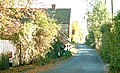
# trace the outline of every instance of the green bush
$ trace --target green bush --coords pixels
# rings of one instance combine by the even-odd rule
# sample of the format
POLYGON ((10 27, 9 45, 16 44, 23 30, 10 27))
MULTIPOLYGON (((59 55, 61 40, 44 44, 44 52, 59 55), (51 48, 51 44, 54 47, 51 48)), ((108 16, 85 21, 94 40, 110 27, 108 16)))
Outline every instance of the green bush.
POLYGON ((8 69, 9 67, 9 60, 8 55, 2 53, 0 59, 0 69, 8 69))
POLYGON ((33 60, 33 64, 38 65, 36 66, 45 65, 51 62, 49 61, 52 60, 48 57, 47 56, 44 58, 41 56, 40 55, 37 59, 33 60))
POLYGON ((108 42, 112 42, 109 40, 111 39, 111 35, 110 28, 111 28, 110 24, 103 24, 105 25, 101 26, 102 38, 102 42, 101 51, 101 55, 105 63, 106 61, 107 63, 110 62, 110 43, 108 42))
POLYGON ((86 37, 85 40, 86 41, 85 44, 86 44, 92 47, 92 48, 96 48, 95 37, 94 38, 94 33, 92 31, 90 32, 89 33, 86 37))
POLYGON ((65 51, 62 55, 67 58, 71 57, 72 55, 70 51, 65 51))
POLYGON ((64 51, 64 44, 61 42, 60 41, 58 38, 57 41, 54 42, 52 46, 54 48, 53 51, 51 49, 51 53, 53 56, 53 58, 58 58, 59 56, 58 57, 58 52, 60 52, 60 55, 61 57, 64 51))
POLYGON ((101 27, 102 37, 102 47, 101 51, 102 57, 104 61, 110 63, 110 69, 111 73, 119 73, 120 71, 120 20, 119 22, 120 18, 120 10, 117 15, 117 17, 116 15, 113 21, 114 23, 111 24, 113 25, 109 27, 108 25, 105 25, 101 27))
POLYGON ((114 20, 115 24, 113 24, 112 33, 111 31, 112 34, 110 46, 110 58, 111 56, 110 61, 110 67, 113 73, 117 73, 120 72, 120 20, 119 22, 120 18, 120 12, 119 10, 117 16, 115 16, 114 20))
POLYGON ((60 57, 68 57, 72 56, 71 52, 63 49, 66 47, 64 47, 65 45, 58 39, 59 40, 55 41, 53 45, 52 44, 53 49, 50 49, 48 53, 46 55, 51 58, 54 59, 56 59, 60 57), (60 52, 60 56, 58 56, 58 52, 60 52))

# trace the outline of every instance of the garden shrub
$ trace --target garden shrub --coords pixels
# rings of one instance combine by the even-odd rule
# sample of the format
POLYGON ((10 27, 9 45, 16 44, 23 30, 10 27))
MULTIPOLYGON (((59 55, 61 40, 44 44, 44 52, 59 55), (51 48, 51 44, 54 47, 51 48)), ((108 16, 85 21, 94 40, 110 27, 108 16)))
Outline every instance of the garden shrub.
POLYGON ((102 57, 105 62, 110 63, 110 69, 111 73, 119 73, 120 71, 120 20, 119 22, 120 18, 120 12, 119 10, 117 16, 116 15, 111 26, 110 28, 108 25, 105 25, 101 27, 102 29, 101 33, 102 31, 102 47, 101 51, 102 57))
POLYGON ((46 56, 45 58, 41 56, 39 56, 39 57, 35 59, 31 62, 34 62, 32 63, 38 66, 42 65, 46 65, 46 64, 50 63, 51 58, 50 60, 50 58, 46 56))
POLYGON ((101 55, 105 63, 106 61, 107 63, 110 62, 110 44, 111 40, 110 42, 111 37, 110 39, 111 35, 110 28, 110 24, 107 23, 107 24, 102 25, 100 29, 101 29, 102 35, 102 43, 100 51, 101 49, 101 55))
POLYGON ((9 67, 9 59, 8 55, 7 55, 3 53, 2 52, 0 59, 0 69, 8 69, 9 67))
POLYGON ((60 53, 60 57, 64 57, 68 58, 72 56, 71 52, 67 50, 64 50, 65 46, 64 48, 65 45, 58 39, 58 40, 54 42, 52 46, 53 48, 54 49, 51 48, 46 55, 52 59, 56 59, 59 58, 58 53, 59 51, 60 53))
POLYGON ((90 32, 89 33, 86 37, 85 40, 86 41, 85 44, 86 44, 92 47, 92 48, 96 48, 95 40, 94 33, 92 31, 90 32))
POLYGON ((65 45, 58 39, 57 40, 57 41, 54 42, 52 46, 54 48, 52 52, 52 49, 51 52, 53 56, 53 58, 58 58, 59 56, 58 57, 58 52, 60 52, 60 55, 61 57, 64 51, 64 47, 61 47, 65 45))
POLYGON ((68 58, 72 56, 72 55, 70 51, 65 51, 63 54, 64 57, 68 58))
POLYGON ((110 61, 110 66, 112 73, 119 73, 120 71, 120 12, 119 10, 117 16, 115 16, 114 20, 115 24, 114 22, 112 30, 112 35, 111 40, 112 40, 110 44, 110 58, 111 56, 110 61))

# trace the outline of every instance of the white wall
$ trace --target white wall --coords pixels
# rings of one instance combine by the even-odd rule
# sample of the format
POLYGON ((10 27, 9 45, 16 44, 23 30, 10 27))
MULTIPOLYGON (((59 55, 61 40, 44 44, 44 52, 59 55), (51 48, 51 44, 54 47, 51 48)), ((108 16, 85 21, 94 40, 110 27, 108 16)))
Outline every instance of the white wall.
POLYGON ((13 55, 13 58, 16 51, 16 47, 12 44, 13 43, 8 40, 0 40, 0 54, 3 53, 7 53, 8 51, 11 52, 12 50, 12 57, 13 55))

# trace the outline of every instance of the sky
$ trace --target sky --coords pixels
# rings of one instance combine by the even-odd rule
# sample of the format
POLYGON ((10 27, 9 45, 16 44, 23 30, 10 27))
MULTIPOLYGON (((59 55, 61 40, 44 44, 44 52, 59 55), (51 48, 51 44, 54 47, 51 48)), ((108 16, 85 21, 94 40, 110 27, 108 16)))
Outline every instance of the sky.
MULTIPOLYGON (((119 9, 120 11, 120 5, 119 7, 120 3, 120 0, 113 0, 113 9, 114 7, 113 11, 114 9, 114 15, 119 9)), ((107 0, 107 7, 109 10, 110 12, 111 9, 111 5, 110 7, 111 2, 110 1, 112 0, 107 0)))
POLYGON ((56 8, 71 8, 71 17, 73 20, 78 20, 79 21, 80 19, 83 18, 83 15, 86 7, 85 7, 85 4, 82 4, 85 3, 85 0, 33 0, 34 1, 34 3, 37 3, 34 7, 39 7, 40 5, 43 5, 41 7, 43 7, 43 8, 48 8, 48 7, 51 7, 51 4, 56 4, 56 8), (41 2, 40 2, 41 1, 41 2), (38 3, 39 2, 39 3, 38 3), (85 7, 85 8, 84 7, 85 7))

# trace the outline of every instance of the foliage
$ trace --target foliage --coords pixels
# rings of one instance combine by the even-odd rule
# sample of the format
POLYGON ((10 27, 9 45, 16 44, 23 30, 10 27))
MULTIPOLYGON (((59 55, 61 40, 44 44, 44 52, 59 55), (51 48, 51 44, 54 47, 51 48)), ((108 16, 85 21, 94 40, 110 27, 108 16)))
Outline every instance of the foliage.
POLYGON ((48 17, 47 16, 44 12, 40 13, 39 11, 37 14, 36 12, 34 23, 37 27, 35 37, 34 36, 35 44, 35 48, 38 49, 39 49, 39 51, 45 54, 45 53, 49 48, 50 46, 51 48, 51 42, 52 44, 53 40, 57 34, 57 30, 59 30, 58 24, 57 26, 56 23, 53 19, 51 19, 48 17))
POLYGON ((34 61, 33 59, 33 64, 38 65, 38 66, 41 65, 45 65, 49 63, 53 60, 57 59, 61 57, 61 58, 66 59, 72 56, 71 52, 66 50, 64 50, 64 45, 61 41, 60 43, 60 40, 58 40, 54 42, 52 46, 54 48, 50 48, 48 52, 46 53, 45 57, 43 57, 39 55, 38 58, 37 57, 34 61), (60 56, 59 57, 58 52, 60 52, 60 56))
POLYGON ((120 61, 119 63, 120 59, 120 29, 119 31, 120 27, 120 21, 119 23, 120 17, 120 13, 119 11, 116 17, 115 15, 115 17, 112 24, 105 24, 101 27, 102 37, 102 45, 101 49, 102 47, 101 51, 102 57, 104 61, 110 63, 110 69, 112 73, 116 73, 120 72, 120 61))
POLYGON ((63 55, 62 53, 63 57, 64 57, 68 58, 72 56, 71 52, 69 51, 64 51, 63 55))
POLYGON ((43 65, 45 65, 51 62, 49 61, 52 60, 48 57, 42 58, 44 57, 40 56, 38 58, 32 61, 32 63, 38 66, 43 65))
POLYGON ((120 17, 120 12, 119 10, 117 16, 115 16, 114 20, 115 24, 113 25, 112 32, 111 31, 112 35, 111 41, 112 40, 110 44, 110 58, 111 56, 110 60, 111 70, 114 72, 120 72, 120 61, 119 63, 120 59, 120 21, 119 23, 120 17))
MULTIPOLYGON (((117 15, 117 17, 116 15, 113 21, 113 23, 110 23, 110 19, 108 22, 109 16, 109 15, 106 8, 105 7, 102 3, 98 1, 99 2, 96 2, 93 8, 92 12, 89 12, 87 13, 88 17, 88 29, 89 31, 93 31, 93 32, 95 35, 95 41, 97 41, 97 44, 101 43, 100 46, 101 44, 100 50, 102 57, 104 61, 105 62, 110 63, 110 69, 112 73, 119 73, 120 71, 120 61, 119 63, 120 59, 120 20, 119 22, 120 18, 120 10, 117 15), (102 39, 100 43, 100 38, 102 38, 102 39)), ((87 41, 90 42, 90 40, 87 41)))
MULTIPOLYGON (((28 6, 23 6, 23 8, 13 8, 14 6, 15 5, 11 2, 14 0, 0 0, 0 32, 0 39, 5 39, 12 40, 15 45, 16 45, 17 49, 17 51, 15 55, 19 58, 20 63, 23 62, 28 62, 37 55, 40 54, 42 55, 40 56, 45 56, 46 53, 51 46, 51 43, 53 43, 53 40, 57 34, 57 30, 59 30, 59 28, 57 24, 56 26, 56 21, 51 18, 49 18, 45 11, 40 9, 28 8, 26 7, 28 6)), ((29 0, 27 0, 28 2, 29 4, 29 0)))
POLYGON ((12 35, 12 33, 17 32, 19 25, 19 21, 16 19, 19 19, 22 15, 20 13, 19 14, 17 10, 10 8, 13 6, 9 4, 11 3, 12 5, 12 0, 0 0, 0 38, 4 39, 9 38, 10 35, 12 35))
MULTIPOLYGON (((4 40, 8 39, 6 40, 12 40, 14 44, 15 44, 17 48, 17 53, 15 54, 19 54, 16 56, 19 56, 20 59, 22 55, 21 54, 20 50, 23 49, 24 49, 24 52, 26 48, 30 48, 31 46, 27 44, 32 44, 32 43, 28 41, 31 41, 27 39, 29 39, 28 35, 29 36, 27 32, 32 32, 28 29, 30 28, 26 28, 24 27, 29 27, 30 24, 26 25, 28 24, 25 25, 26 22, 29 22, 25 20, 27 19, 31 19, 32 21, 33 17, 33 14, 29 11, 34 9, 27 9, 26 7, 24 8, 14 8, 14 0, 0 0, 0 39, 6 39, 4 40)), ((23 51, 22 54, 24 54, 23 51)), ((31 33, 30 35, 32 35, 31 33)))
POLYGON ((89 33, 86 37, 85 40, 86 42, 84 43, 90 46, 95 49, 96 47, 95 39, 94 34, 92 31, 90 32, 89 33))
POLYGON ((102 35, 102 42, 101 51, 101 55, 104 61, 105 62, 109 63, 110 61, 110 44, 111 40, 110 42, 111 36, 111 31, 110 33, 111 24, 109 23, 107 24, 102 25, 100 29, 101 29, 102 35))
MULTIPOLYGON (((20 63, 21 64, 22 64, 31 59, 35 54, 34 52, 33 54, 34 47, 34 43, 35 43, 33 39, 33 37, 36 32, 36 28, 37 26, 33 24, 32 20, 33 22, 32 18, 30 23, 29 21, 24 19, 25 18, 21 18, 20 21, 21 22, 20 25, 18 32, 16 32, 12 33, 12 35, 8 37, 10 37, 9 40, 12 40, 14 44, 15 44, 17 49, 16 48, 17 51, 15 55, 18 56, 19 56, 20 61, 19 59, 20 63), (25 57, 25 55, 29 55, 29 57, 25 57), (28 50, 29 48, 29 52, 28 50)), ((28 16, 27 19, 30 19, 28 16)), ((26 14, 28 13, 24 13, 24 12, 22 13, 26 14)), ((21 9, 20 12, 22 12, 22 11, 21 9)))
POLYGON ((59 57, 58 54, 59 51, 60 53, 60 55, 61 57, 64 50, 64 46, 66 46, 61 42, 60 41, 58 38, 53 44, 52 47, 54 48, 49 51, 50 55, 50 57, 52 57, 54 59, 59 57))
POLYGON ((76 21, 75 20, 72 24, 72 41, 76 43, 80 42, 81 40, 82 42, 83 34, 83 33, 81 29, 80 30, 80 26, 78 22, 76 21))
POLYGON ((97 46, 95 47, 99 48, 100 44, 99 46, 100 42, 100 38, 102 37, 101 31, 100 33, 100 28, 104 23, 108 22, 109 16, 109 14, 106 7, 105 6, 102 2, 97 0, 96 2, 95 0, 95 5, 93 7, 92 11, 88 11, 87 14, 88 18, 87 19, 88 27, 88 31, 91 32, 92 31, 93 32, 95 37, 96 43, 97 46))
POLYGON ((51 48, 47 54, 47 56, 53 59, 59 58, 58 53, 59 51, 60 53, 60 57, 64 57, 68 58, 73 55, 71 53, 71 52, 67 50, 64 50, 65 46, 59 39, 58 40, 54 42, 52 46, 53 48, 54 49, 51 48))
POLYGON ((0 57, 0 69, 8 69, 9 67, 9 59, 8 55, 7 55, 3 53, 2 53, 0 57))
MULTIPOLYGON (((44 10, 40 9, 37 9, 27 8, 27 6, 23 6, 23 8, 14 8, 13 0, 0 0, 0 8, 1 6, 0 13, 0 39, 5 39, 12 40, 17 49, 16 48, 15 60, 18 61, 20 61, 16 63, 24 64, 28 63, 32 61, 41 64, 39 65, 43 65, 49 63, 51 57, 52 58, 57 58, 58 56, 58 50, 60 49, 61 56, 65 55, 67 57, 71 56, 71 53, 68 51, 64 51, 63 47, 61 49, 61 43, 62 45, 64 44, 60 42, 56 42, 53 44, 55 45, 50 45, 54 42, 53 40, 58 34, 58 32, 56 32, 60 29, 59 27, 56 23, 56 21, 51 18, 49 18, 47 14, 44 10), (47 56, 46 54, 51 46, 52 47, 54 46, 54 50, 51 50, 52 54, 50 58, 48 54, 47 56), (58 44, 54 44, 56 43, 58 43, 58 44), (13 4, 10 4, 11 3, 13 4), (17 60, 16 59, 17 57, 17 60)), ((28 1, 30 0, 26 0, 28 1)))
POLYGON ((18 33, 20 29, 20 27, 22 24, 20 19, 26 18, 30 17, 28 18, 33 18, 33 16, 30 12, 29 9, 28 10, 25 6, 23 9, 19 8, 14 8, 14 4, 15 6, 14 1, 15 0, 0 0, 0 38, 3 39, 8 39, 9 40, 11 35, 14 33, 18 33))
POLYGON ((59 28, 57 24, 56 26, 56 22, 52 19, 49 18, 43 10, 37 10, 32 12, 34 12, 34 14, 35 18, 32 20, 30 21, 32 22, 24 21, 23 26, 22 24, 18 33, 14 33, 11 37, 11 39, 15 44, 17 46, 18 50, 21 50, 20 53, 18 53, 20 56, 20 58, 22 62, 22 64, 26 62, 28 63, 32 60, 30 59, 36 58, 36 55, 42 55, 40 56, 44 57, 46 53, 51 46, 51 44, 53 41, 53 40, 57 34, 57 30, 59 30, 59 28), (26 56, 27 55, 29 56, 26 56))

